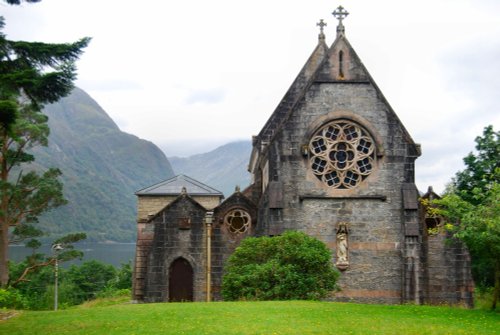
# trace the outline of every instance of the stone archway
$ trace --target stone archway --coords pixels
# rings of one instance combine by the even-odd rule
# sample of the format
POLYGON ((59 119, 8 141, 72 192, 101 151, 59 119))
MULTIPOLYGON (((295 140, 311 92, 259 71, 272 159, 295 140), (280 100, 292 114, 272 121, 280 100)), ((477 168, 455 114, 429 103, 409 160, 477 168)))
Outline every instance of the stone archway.
POLYGON ((174 260, 170 266, 169 271, 169 301, 172 302, 193 301, 193 269, 190 263, 186 259, 181 257, 174 260))

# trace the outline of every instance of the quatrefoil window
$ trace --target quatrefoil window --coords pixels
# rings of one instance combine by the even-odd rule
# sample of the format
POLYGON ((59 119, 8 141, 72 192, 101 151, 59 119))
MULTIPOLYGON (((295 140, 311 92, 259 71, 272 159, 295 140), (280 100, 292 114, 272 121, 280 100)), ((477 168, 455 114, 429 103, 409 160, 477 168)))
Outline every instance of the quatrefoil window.
POLYGON ((337 120, 329 123, 320 128, 312 137, 309 144, 310 158, 310 166, 315 176, 330 187, 338 189, 349 189, 357 186, 370 175, 374 168, 375 164, 375 142, 366 130, 360 126, 352 122, 344 120, 337 120))

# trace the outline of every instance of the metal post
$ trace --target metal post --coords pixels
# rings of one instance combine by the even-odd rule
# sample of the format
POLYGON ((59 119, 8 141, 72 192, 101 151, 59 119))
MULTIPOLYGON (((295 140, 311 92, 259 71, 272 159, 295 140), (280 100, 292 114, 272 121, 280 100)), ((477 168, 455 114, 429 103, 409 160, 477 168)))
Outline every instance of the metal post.
POLYGON ((54 296, 54 311, 58 311, 58 256, 60 251, 64 249, 62 245, 60 244, 56 244, 52 246, 53 251, 54 249, 55 257, 55 277, 54 296))
POLYGON ((57 311, 58 307, 58 258, 57 258, 58 256, 56 252, 55 267, 55 283, 54 296, 54 311, 57 311))
POLYGON ((205 222, 207 226, 207 254, 206 277, 206 301, 209 302, 211 301, 211 240, 212 228, 213 212, 207 212, 205 218, 205 222))

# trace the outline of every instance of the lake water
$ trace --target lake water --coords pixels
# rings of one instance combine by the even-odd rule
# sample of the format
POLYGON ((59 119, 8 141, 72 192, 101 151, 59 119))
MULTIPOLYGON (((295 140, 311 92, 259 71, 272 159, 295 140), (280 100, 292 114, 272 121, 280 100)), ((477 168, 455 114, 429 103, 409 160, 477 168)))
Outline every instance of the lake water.
MULTIPOLYGON (((82 243, 80 244, 75 244, 75 249, 83 251, 84 255, 83 261, 95 259, 104 263, 111 264, 118 268, 121 264, 130 262, 132 266, 135 255, 135 243, 118 243, 114 244, 94 243, 82 243)), ((17 262, 22 260, 27 256, 31 254, 32 250, 22 246, 9 246, 9 259, 17 262)), ((37 251, 40 253, 44 253, 48 255, 52 253, 50 245, 44 245, 37 251)), ((69 264, 79 264, 81 261, 73 261, 69 264)))

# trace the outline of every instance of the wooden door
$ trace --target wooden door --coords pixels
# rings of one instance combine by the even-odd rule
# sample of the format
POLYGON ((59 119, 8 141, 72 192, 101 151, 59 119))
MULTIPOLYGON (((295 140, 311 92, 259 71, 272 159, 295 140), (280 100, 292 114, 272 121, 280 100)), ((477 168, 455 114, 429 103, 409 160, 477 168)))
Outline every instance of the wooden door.
POLYGON ((171 265, 169 271, 169 301, 172 302, 193 301, 193 270, 190 264, 186 259, 182 258, 177 258, 171 265))

